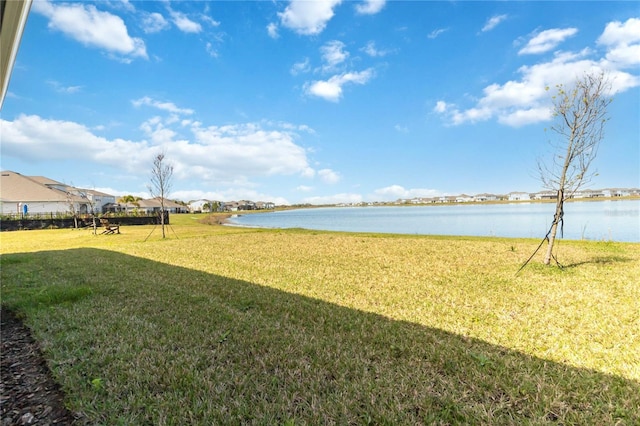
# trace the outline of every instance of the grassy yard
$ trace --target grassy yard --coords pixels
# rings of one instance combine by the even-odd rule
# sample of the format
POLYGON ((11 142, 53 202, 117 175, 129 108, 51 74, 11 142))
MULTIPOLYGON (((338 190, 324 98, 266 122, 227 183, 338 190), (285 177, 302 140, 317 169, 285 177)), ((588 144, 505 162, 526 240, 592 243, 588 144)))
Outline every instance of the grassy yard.
POLYGON ((165 241, 153 227, 123 227, 121 235, 93 235, 87 230, 20 231, 0 234, 2 304, 20 313, 41 344, 54 374, 68 395, 68 407, 98 424, 258 424, 262 425, 371 424, 640 424, 640 244, 560 241, 558 255, 565 269, 543 267, 539 257, 518 275, 514 274, 540 241, 523 239, 435 237, 337 233, 295 230, 257 230, 199 224, 196 215, 174 216, 165 241))

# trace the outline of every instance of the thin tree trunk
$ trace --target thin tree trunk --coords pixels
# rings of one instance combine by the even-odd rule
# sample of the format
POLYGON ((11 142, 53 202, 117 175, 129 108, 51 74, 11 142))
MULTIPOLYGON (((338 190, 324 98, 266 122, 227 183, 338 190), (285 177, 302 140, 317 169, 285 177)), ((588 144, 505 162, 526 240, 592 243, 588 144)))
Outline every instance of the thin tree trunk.
POLYGON ((558 191, 557 198, 556 209, 551 227, 548 238, 548 246, 546 254, 544 260, 544 265, 549 265, 552 257, 552 253, 556 237, 558 226, 562 219, 563 214, 564 192, 562 189, 558 191))
MULTIPOLYGON (((558 224, 554 215, 554 218, 548 239, 548 245, 546 253, 544 259, 544 264, 549 266, 552 255, 552 252, 554 244, 557 231, 558 224)), ((558 212, 558 207, 556 207, 556 216, 558 212)))
POLYGON ((161 218, 162 232, 162 237, 164 240, 165 236, 165 225, 164 210, 161 214, 161 218))

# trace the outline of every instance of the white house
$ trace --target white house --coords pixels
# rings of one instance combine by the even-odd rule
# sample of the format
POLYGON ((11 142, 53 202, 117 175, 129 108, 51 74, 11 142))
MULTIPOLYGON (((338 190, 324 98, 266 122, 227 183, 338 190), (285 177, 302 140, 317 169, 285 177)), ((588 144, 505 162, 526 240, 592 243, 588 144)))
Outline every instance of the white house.
POLYGON ((457 196, 455 201, 459 203, 469 202, 473 201, 473 197, 470 196, 466 194, 462 194, 458 196, 457 196))
POLYGON ((614 197, 624 197, 632 195, 633 190, 621 188, 613 188, 609 191, 611 191, 611 196, 614 197))
POLYGON ((210 201, 203 199, 199 199, 201 200, 197 200, 189 202, 188 207, 191 212, 209 212, 210 210, 210 201))
POLYGON ((508 200, 511 201, 526 201, 531 200, 531 197, 529 193, 523 192, 512 192, 508 194, 508 200))
POLYGON ((21 214, 26 210, 28 214, 47 213, 78 213, 83 214, 91 211, 91 202, 81 190, 41 176, 25 176, 12 171, 2 171, 0 181, 0 202, 2 214, 21 214))
POLYGON ((473 197, 473 200, 477 202, 495 201, 498 200, 498 196, 494 194, 484 193, 482 194, 478 194, 473 197))
POLYGON ((534 194, 534 199, 537 200, 551 200, 556 199, 558 195, 556 191, 542 191, 534 194))
POLYGON ((97 191, 96 190, 82 189, 82 191, 90 202, 93 207, 94 213, 100 214, 106 212, 106 207, 112 205, 116 204, 116 197, 112 195, 97 191))
POLYGON ((259 201, 255 203, 256 209, 274 209, 275 207, 275 203, 271 202, 270 202, 259 201))
MULTIPOLYGON (((153 214, 161 211, 162 206, 159 197, 150 199, 140 200, 134 203, 126 203, 126 211, 129 213, 136 211, 145 214, 153 214)), ((170 213, 187 213, 189 208, 171 200, 165 199, 164 202, 164 209, 170 213)))

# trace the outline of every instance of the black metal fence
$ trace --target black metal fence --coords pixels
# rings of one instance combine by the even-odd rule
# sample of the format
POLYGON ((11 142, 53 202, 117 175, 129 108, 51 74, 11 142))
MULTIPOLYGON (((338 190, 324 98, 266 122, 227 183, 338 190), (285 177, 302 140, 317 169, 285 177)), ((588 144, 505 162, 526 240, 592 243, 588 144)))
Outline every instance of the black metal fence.
MULTIPOLYGON (((108 219, 109 223, 125 226, 136 225, 151 225, 160 224, 160 213, 154 215, 138 216, 116 215, 102 215, 98 216, 82 215, 75 217, 68 215, 64 215, 53 213, 41 213, 37 214, 17 215, 16 214, 0 216, 0 231, 33 230, 40 229, 81 228, 94 227, 94 218, 97 227, 101 227, 100 219, 104 218, 108 219)), ((165 224, 169 224, 169 213, 165 211, 165 224)))

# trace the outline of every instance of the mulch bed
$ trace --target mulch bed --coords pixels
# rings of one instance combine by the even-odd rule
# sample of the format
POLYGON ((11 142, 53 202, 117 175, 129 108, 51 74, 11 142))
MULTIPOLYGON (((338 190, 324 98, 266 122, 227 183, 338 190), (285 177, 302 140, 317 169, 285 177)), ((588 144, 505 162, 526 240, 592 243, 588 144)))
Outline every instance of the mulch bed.
POLYGON ((59 385, 55 382, 38 345, 32 337, 29 329, 12 313, 5 309, 1 309, 1 314, 0 334, 1 338, 0 357, 0 419, 1 425, 64 425, 81 423, 64 405, 64 394, 59 385))

